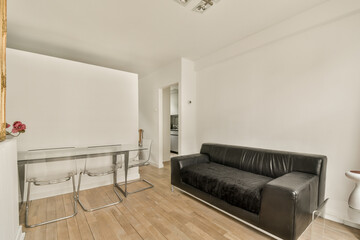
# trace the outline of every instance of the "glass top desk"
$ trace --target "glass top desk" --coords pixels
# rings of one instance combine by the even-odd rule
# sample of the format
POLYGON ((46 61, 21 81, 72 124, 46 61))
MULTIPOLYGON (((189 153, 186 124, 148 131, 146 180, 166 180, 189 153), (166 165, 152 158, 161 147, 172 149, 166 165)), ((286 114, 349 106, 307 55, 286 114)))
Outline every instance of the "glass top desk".
MULTIPOLYGON (((106 156, 112 156, 114 165, 117 161, 117 155, 124 155, 125 168, 124 168, 126 176, 127 174, 129 162, 129 152, 134 151, 147 150, 147 148, 139 146, 135 144, 120 144, 118 145, 114 145, 96 146, 76 148, 68 147, 70 148, 63 148, 41 149, 34 151, 18 151, 18 163, 19 181, 21 197, 20 203, 24 202, 23 201, 24 195, 25 173, 25 165, 27 164, 47 162, 58 161, 73 160, 90 158, 106 156)), ((114 183, 117 183, 117 177, 114 173, 114 183)), ((116 184, 115 185, 122 192, 124 191, 116 184)))

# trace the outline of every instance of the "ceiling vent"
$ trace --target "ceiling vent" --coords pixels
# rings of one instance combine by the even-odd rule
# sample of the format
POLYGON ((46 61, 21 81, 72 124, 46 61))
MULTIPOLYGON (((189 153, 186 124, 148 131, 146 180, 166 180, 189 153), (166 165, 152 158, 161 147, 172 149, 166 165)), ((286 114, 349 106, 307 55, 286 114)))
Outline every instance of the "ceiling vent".
MULTIPOLYGON (((203 13, 211 7, 216 3, 220 1, 221 0, 201 0, 193 9, 194 12, 203 13)), ((183 6, 185 6, 192 0, 174 0, 183 6)))
POLYGON ((175 0, 175 1, 184 6, 185 6, 192 0, 175 0))

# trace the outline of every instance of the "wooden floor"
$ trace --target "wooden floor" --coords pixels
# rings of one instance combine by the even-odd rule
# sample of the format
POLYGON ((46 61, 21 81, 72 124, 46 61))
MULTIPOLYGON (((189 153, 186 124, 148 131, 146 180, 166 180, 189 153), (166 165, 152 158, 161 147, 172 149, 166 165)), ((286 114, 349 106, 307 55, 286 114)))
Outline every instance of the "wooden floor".
MULTIPOLYGON (((172 239, 187 240, 200 239, 219 240, 223 239, 230 240, 235 239, 258 240, 271 238, 184 194, 178 191, 170 192, 170 168, 168 162, 162 170, 148 165, 140 169, 141 175, 154 183, 155 188, 131 195, 118 205, 89 213, 83 211, 79 206, 77 216, 67 220, 30 229, 24 228, 27 240, 57 239, 61 240, 70 239, 102 239, 106 240, 117 239, 148 239, 161 240, 172 239)), ((30 222, 48 220, 52 218, 63 216, 72 212, 72 194, 67 194, 50 198, 32 201, 30 212, 30 222)), ((345 239, 360 239, 360 231, 333 222, 320 219, 303 234, 300 239, 345 239)), ((116 199, 111 186, 103 187, 82 192, 81 198, 86 205, 93 207, 112 201, 116 199)), ((24 224, 24 207, 22 207, 20 215, 20 222, 24 224)))

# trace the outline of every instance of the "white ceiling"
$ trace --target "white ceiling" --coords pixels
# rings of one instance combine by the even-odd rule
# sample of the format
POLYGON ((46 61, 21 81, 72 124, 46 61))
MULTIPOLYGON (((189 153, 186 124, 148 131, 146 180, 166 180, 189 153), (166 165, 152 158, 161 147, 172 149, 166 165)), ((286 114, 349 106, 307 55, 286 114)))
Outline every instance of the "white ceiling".
POLYGON ((191 10, 193 5, 200 1, 194 0, 186 7, 181 6, 173 0, 8 0, 8 47, 73 60, 146 75, 180 57, 196 60, 240 40, 248 35, 280 22, 328 0, 222 0, 203 14, 196 13, 191 10))

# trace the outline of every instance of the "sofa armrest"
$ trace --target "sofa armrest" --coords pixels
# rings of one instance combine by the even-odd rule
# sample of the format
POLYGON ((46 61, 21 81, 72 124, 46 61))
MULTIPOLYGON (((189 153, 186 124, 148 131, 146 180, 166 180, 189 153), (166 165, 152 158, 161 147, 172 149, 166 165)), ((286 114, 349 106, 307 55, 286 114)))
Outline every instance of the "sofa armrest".
POLYGON ((311 214, 317 207, 319 177, 316 175, 299 172, 292 172, 273 180, 266 184, 262 192, 261 208, 259 216, 260 225, 265 229, 284 239, 297 239, 306 228, 311 221, 311 214))
POLYGON ((209 158, 207 155, 203 154, 191 154, 193 155, 188 155, 176 157, 171 158, 171 184, 175 186, 179 186, 180 182, 180 170, 184 167, 195 164, 201 163, 205 163, 209 162, 209 158))

